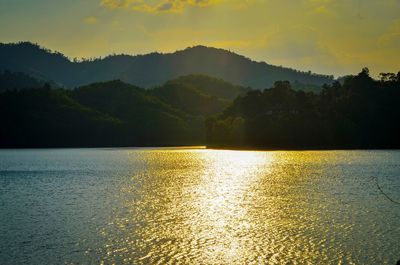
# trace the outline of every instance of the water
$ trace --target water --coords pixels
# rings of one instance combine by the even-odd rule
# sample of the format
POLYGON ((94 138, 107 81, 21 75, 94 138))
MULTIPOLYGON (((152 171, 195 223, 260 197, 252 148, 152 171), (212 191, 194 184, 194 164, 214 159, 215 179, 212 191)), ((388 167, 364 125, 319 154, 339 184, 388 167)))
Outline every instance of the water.
POLYGON ((400 206, 388 200, 378 189, 374 176, 383 191, 394 200, 400 201, 400 151, 321 151, 265 152, 192 149, 65 149, 43 150, 0 150, 0 264, 236 264, 395 264, 400 258, 400 206))

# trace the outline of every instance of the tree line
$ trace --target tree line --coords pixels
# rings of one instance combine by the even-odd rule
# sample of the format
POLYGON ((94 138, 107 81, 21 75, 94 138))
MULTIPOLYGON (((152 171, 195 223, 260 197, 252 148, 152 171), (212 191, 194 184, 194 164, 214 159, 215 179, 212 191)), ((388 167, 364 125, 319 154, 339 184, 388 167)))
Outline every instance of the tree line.
POLYGON ((161 86, 150 89, 144 89, 117 80, 113 81, 96 83, 70 90, 55 88, 41 82, 36 84, 39 88, 26 89, 25 86, 36 83, 21 74, 4 74, 4 86, 0 85, 0 108, 0 147, 72 147, 205 145, 212 147, 269 149, 339 149, 368 148, 399 148, 400 121, 400 73, 381 73, 379 81, 370 77, 368 69, 364 68, 358 75, 345 77, 343 81, 325 85, 319 92, 312 89, 296 90, 289 81, 278 81, 270 89, 256 90, 233 85, 220 79, 199 75, 191 75, 172 80, 161 86), (17 78, 19 87, 9 85, 17 78))
POLYGON ((340 149, 363 148, 400 148, 400 127, 398 123, 400 119, 400 110, 399 106, 400 94, 400 73, 382 73, 378 81, 370 77, 368 68, 364 68, 358 75, 345 77, 343 83, 335 82, 331 85, 324 85, 320 94, 293 90, 290 83, 286 81, 278 81, 271 89, 249 91, 245 96, 240 96, 221 114, 210 118, 206 121, 207 141, 209 146, 220 147, 283 149, 340 149))

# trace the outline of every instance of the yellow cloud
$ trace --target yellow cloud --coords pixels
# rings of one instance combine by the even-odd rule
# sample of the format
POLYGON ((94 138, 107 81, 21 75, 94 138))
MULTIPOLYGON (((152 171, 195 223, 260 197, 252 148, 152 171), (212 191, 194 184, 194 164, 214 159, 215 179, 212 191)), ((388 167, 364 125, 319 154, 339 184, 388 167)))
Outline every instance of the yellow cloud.
POLYGON ((93 16, 88 16, 90 17, 86 17, 84 20, 84 23, 89 24, 96 24, 98 21, 97 17, 93 16))
POLYGON ((212 5, 222 1, 223 0, 146 0, 148 1, 142 0, 101 0, 101 6, 111 9, 128 9, 141 12, 154 13, 178 13, 182 11, 189 6, 204 7, 212 5))

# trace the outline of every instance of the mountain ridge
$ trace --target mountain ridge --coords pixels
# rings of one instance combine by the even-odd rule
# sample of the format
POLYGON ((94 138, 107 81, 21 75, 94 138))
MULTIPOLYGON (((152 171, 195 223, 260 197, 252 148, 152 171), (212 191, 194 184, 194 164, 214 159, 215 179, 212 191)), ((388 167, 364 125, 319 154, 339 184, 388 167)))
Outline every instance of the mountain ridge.
POLYGON ((149 88, 161 85, 167 81, 184 75, 197 74, 207 75, 222 79, 236 85, 261 89, 271 87, 275 81, 283 80, 305 84, 321 86, 325 83, 329 84, 334 81, 333 76, 321 75, 268 64, 264 62, 256 62, 246 57, 227 50, 199 45, 176 51, 172 53, 161 53, 157 52, 141 55, 130 55, 122 54, 105 56, 107 57, 79 61, 70 59, 61 53, 52 51, 30 42, 22 42, 18 43, 0 43, 0 70, 8 70, 16 72, 22 72, 45 79, 51 80, 59 84, 69 88, 80 86, 96 82, 102 82, 117 79, 140 87, 149 88))

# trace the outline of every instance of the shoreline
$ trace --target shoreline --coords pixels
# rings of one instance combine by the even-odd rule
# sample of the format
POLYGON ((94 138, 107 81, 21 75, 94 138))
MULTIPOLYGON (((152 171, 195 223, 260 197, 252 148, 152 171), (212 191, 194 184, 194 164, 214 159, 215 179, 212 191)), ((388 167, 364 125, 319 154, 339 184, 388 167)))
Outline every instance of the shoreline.
POLYGON ((92 146, 94 147, 86 146, 68 146, 64 147, 60 146, 54 147, 0 147, 0 150, 47 150, 70 149, 100 149, 111 150, 116 149, 121 150, 122 149, 131 150, 129 149, 135 150, 139 149, 148 150, 154 149, 177 150, 188 150, 192 149, 207 150, 220 150, 243 151, 389 151, 393 151, 400 150, 400 148, 392 147, 394 148, 382 148, 378 147, 364 148, 360 147, 348 148, 344 147, 330 148, 320 148, 316 147, 306 148, 266 148, 260 147, 242 146, 217 146, 209 145, 211 146, 203 145, 156 145, 154 146, 116 146, 112 147, 108 146, 92 146))

